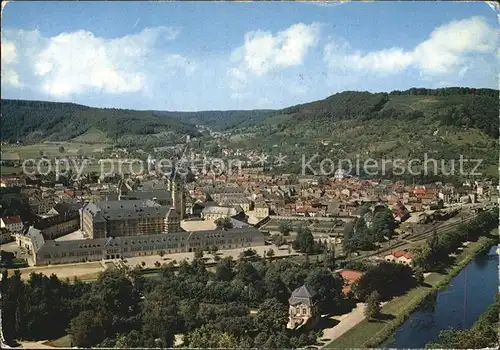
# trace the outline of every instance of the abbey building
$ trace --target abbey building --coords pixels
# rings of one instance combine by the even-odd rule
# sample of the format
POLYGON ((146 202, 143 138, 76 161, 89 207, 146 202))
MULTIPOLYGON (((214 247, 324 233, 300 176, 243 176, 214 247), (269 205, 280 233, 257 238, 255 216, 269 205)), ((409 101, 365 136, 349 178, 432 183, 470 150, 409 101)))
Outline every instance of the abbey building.
POLYGON ((166 188, 134 189, 133 184, 127 183, 124 179, 120 184, 117 200, 109 200, 87 203, 82 207, 80 215, 80 226, 84 235, 90 238, 100 238, 156 234, 181 231, 180 222, 185 214, 185 203, 183 182, 174 178, 169 178, 166 188))

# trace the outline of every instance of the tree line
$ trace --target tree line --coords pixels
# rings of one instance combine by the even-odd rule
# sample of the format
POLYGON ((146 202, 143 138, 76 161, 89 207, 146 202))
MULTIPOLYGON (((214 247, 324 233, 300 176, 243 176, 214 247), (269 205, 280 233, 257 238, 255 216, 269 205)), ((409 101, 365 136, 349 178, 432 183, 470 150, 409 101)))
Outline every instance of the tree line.
POLYGON ((414 263, 420 268, 426 271, 439 270, 446 266, 450 254, 454 252, 466 241, 472 241, 476 240, 481 236, 488 235, 491 230, 498 227, 498 214, 493 210, 480 212, 474 219, 467 223, 459 225, 456 229, 438 235, 436 229, 433 233, 426 241, 425 243, 413 249, 415 256, 414 263))
POLYGON ((176 334, 184 334, 184 345, 190 347, 262 347, 279 348, 302 347, 316 342, 317 334, 313 332, 298 332, 287 329, 288 313, 288 298, 293 290, 304 284, 317 294, 322 312, 331 312, 341 303, 343 279, 321 263, 295 263, 289 260, 269 261, 262 259, 250 262, 243 258, 235 261, 230 258, 220 259, 213 272, 207 271, 203 260, 198 256, 192 263, 182 262, 176 271, 172 263, 163 266, 157 278, 144 278, 137 269, 108 271, 103 272, 95 282, 87 283, 59 279, 55 276, 48 277, 33 273, 25 283, 18 271, 7 277, 5 270, 2 286, 2 301, 4 336, 9 340, 19 339, 36 340, 60 337, 69 333, 73 346, 86 347, 172 347, 176 334))

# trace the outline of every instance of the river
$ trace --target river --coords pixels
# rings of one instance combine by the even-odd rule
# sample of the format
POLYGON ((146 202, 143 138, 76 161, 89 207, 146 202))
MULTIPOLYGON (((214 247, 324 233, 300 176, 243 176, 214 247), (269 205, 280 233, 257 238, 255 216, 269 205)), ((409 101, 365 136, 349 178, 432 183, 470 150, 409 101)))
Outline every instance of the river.
POLYGON ((477 256, 456 276, 452 279, 448 285, 426 299, 420 306, 401 326, 396 332, 382 347, 387 348, 424 348, 426 343, 437 340, 440 331, 451 327, 459 329, 470 328, 479 317, 494 300, 495 295, 499 288, 498 284, 499 276, 498 263, 499 265, 497 246, 493 246, 489 251, 477 256))

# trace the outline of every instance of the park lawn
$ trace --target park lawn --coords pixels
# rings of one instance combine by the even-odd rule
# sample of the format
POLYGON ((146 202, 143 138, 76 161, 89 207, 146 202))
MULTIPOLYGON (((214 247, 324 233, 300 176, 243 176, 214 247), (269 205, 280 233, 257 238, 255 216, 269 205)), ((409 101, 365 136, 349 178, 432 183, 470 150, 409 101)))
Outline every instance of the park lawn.
MULTIPOLYGON (((453 277, 467 264, 486 243, 487 237, 482 237, 476 242, 472 242, 464 248, 455 261, 447 270, 448 274, 432 273, 425 278, 425 282, 431 286, 420 286, 412 289, 407 293, 391 300, 382 307, 382 313, 388 315, 392 315, 394 319, 370 322, 365 319, 357 325, 341 336, 327 345, 326 348, 350 348, 375 347, 382 343, 391 334, 404 322, 406 316, 410 314, 421 302, 426 296, 445 285, 453 277)), ((491 234, 497 234, 495 231, 491 234)))
POLYGON ((71 339, 69 335, 66 335, 62 337, 54 340, 50 340, 44 343, 44 345, 55 347, 66 348, 71 348, 71 339))
MULTIPOLYGON (((372 339, 386 328, 393 327, 393 320, 387 320, 370 322, 365 319, 356 326, 326 346, 329 348, 354 348, 361 347, 372 339)), ((386 304, 382 306, 382 314, 391 315, 396 318, 400 315, 404 315, 405 312, 410 312, 410 307, 416 303, 418 303, 429 293, 430 287, 418 287, 401 296, 394 298, 386 304)))

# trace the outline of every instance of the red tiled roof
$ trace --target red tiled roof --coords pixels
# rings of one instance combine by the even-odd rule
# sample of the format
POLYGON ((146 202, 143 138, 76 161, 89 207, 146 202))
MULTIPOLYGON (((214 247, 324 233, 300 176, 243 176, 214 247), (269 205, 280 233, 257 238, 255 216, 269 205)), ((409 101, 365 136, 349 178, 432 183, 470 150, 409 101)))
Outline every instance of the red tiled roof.
POLYGON ((363 275, 363 273, 359 271, 346 269, 345 269, 338 271, 338 272, 343 279, 348 283, 353 283, 359 278, 363 275))
POLYGON ((363 274, 363 273, 358 271, 345 269, 336 272, 344 279, 344 285, 342 291, 345 296, 351 289, 351 285, 359 279, 363 274))
POLYGON ((392 252, 392 255, 397 258, 404 256, 405 257, 408 259, 414 259, 413 254, 412 254, 406 250, 397 250, 392 252))
POLYGON ((20 216, 7 216, 3 218, 2 219, 5 225, 8 225, 22 223, 20 216))

